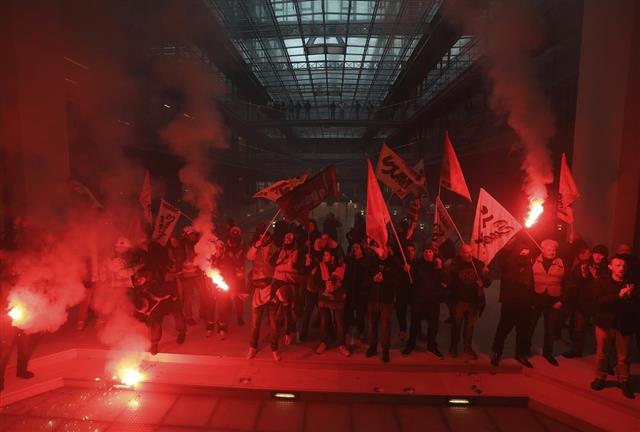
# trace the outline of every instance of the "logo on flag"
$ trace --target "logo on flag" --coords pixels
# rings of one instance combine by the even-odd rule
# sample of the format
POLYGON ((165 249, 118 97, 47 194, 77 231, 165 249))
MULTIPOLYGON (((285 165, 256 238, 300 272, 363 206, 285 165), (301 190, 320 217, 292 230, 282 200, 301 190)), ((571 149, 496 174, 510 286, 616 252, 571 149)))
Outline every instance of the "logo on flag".
POLYGON ((389 187, 396 195, 402 199, 411 191, 416 187, 422 187, 425 183, 425 178, 419 175, 409 166, 405 163, 403 159, 394 152, 385 144, 383 144, 380 153, 375 173, 379 180, 389 187))
POLYGON ((254 194, 252 198, 263 198, 275 202, 284 195, 301 185, 307 180, 309 174, 305 174, 301 177, 280 180, 272 183, 270 185, 254 194))
POLYGON ((446 208, 438 196, 436 197, 435 204, 434 224, 433 226, 432 241, 436 247, 440 247, 452 234, 457 229, 446 208))
POLYGON ((180 210, 168 203, 163 199, 161 199, 160 207, 158 213, 152 236, 152 240, 153 240, 164 246, 172 234, 181 214, 180 210))
POLYGON ((308 213, 330 195, 337 196, 338 190, 335 165, 331 165, 324 170, 278 199, 277 204, 280 208, 284 217, 288 220, 304 219, 308 217, 308 213))
POLYGON ((580 195, 567 163, 566 156, 563 152, 561 161, 557 210, 557 216, 560 220, 570 224, 574 222, 573 210, 570 206, 580 195))
POLYGON ((445 131, 444 142, 444 149, 443 156, 440 179, 440 185, 445 188, 465 198, 470 202, 472 201, 466 182, 457 157, 447 131, 445 131))
POLYGON ((388 238, 387 224, 391 222, 391 219, 376 177, 371 164, 367 159, 368 169, 367 194, 366 213, 366 232, 368 244, 376 251, 384 250, 387 246, 388 238))
POLYGON ((522 229, 522 225, 500 204, 487 192, 481 188, 475 214, 472 234, 471 239, 472 255, 486 264, 488 264, 494 257, 509 241, 514 235, 522 229))

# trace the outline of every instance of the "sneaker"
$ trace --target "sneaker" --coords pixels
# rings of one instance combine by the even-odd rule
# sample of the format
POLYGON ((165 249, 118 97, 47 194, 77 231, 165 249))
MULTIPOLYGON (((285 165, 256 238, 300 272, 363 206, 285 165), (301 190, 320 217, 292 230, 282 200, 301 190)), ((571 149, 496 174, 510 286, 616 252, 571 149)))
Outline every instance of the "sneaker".
POLYGON ((179 332, 177 336, 176 341, 178 344, 182 344, 185 342, 186 338, 186 333, 184 332, 179 332))
POLYGON ((621 382, 620 381, 619 386, 624 396, 629 399, 635 399, 635 397, 634 393, 631 388, 629 382, 624 381, 626 382, 621 382))
POLYGON ((370 346, 366 352, 365 355, 369 358, 374 356, 378 353, 377 348, 376 346, 370 346))
POLYGON ((351 352, 346 345, 342 345, 338 347, 338 350, 343 356, 348 357, 351 355, 351 352))
POLYGON ((158 344, 156 343, 152 343, 149 350, 149 353, 154 356, 158 353, 158 344))
POLYGON ((325 352, 327 348, 327 347, 326 343, 322 342, 316 347, 315 353, 316 351, 316 354, 321 354, 325 352))
POLYGON ((226 338, 227 332, 224 330, 219 330, 218 333, 220 340, 225 340, 226 338))
POLYGON ((279 352, 280 351, 272 351, 272 359, 273 357, 274 361, 279 362, 281 360, 281 356, 279 352))
POLYGON ((34 373, 30 371, 25 369, 25 370, 18 371, 16 372, 16 376, 24 379, 30 379, 34 377, 34 373))
POLYGON ((525 355, 516 355, 515 358, 515 360, 522 364, 524 366, 528 368, 533 368, 533 366, 531 362, 529 361, 525 355))
POLYGON ((291 345, 292 343, 292 336, 290 335, 285 335, 284 338, 284 344, 287 345, 291 345))
POLYGON ((213 334, 213 330, 207 330, 205 334, 206 339, 207 338, 210 338, 213 334))
POLYGON ((472 360, 477 360, 478 357, 476 352, 471 348, 469 348, 464 350, 464 353, 469 356, 472 360))
POLYGON ((582 357, 582 353, 573 350, 569 350, 562 354, 563 357, 568 358, 578 358, 582 357))
POLYGON ((495 367, 498 367, 500 363, 501 357, 501 355, 497 353, 493 353, 491 360, 491 365, 495 367))
POLYGON ((590 386, 592 390, 599 391, 603 390, 604 389, 606 385, 605 380, 600 378, 596 378, 591 384, 590 386))
POLYGON ((555 366, 559 366, 559 362, 557 360, 553 355, 549 354, 544 354, 543 356, 551 365, 555 366))
POLYGON ((438 350, 438 348, 428 348, 428 351, 440 358, 442 358, 444 357, 443 353, 438 350))
POLYGON ((390 360, 390 356, 389 349, 384 349, 383 352, 382 356, 382 360, 384 363, 388 363, 390 360))
POLYGON ((246 355, 246 359, 249 360, 253 359, 256 355, 257 353, 257 349, 253 347, 250 347, 246 355))
POLYGON ((411 344, 407 344, 403 350, 402 351, 402 355, 404 355, 406 356, 412 353, 412 352, 415 348, 415 345, 411 344))

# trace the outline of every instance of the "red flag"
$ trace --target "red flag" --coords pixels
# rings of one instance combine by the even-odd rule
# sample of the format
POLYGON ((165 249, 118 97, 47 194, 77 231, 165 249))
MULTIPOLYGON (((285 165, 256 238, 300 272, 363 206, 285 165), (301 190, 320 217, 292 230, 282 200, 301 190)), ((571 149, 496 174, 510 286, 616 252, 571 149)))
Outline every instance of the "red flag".
POLYGON ((139 202, 143 209, 143 214, 145 222, 149 225, 151 225, 153 220, 152 213, 152 189, 149 171, 146 171, 145 178, 144 178, 142 190, 139 196, 139 202))
POLYGON ((264 198, 275 202, 281 197, 306 181, 309 175, 305 173, 303 176, 287 179, 285 179, 274 182, 265 188, 257 192, 253 196, 253 198, 264 198))
POLYGON ((330 195, 337 196, 338 190, 335 165, 331 165, 324 170, 301 185, 284 195, 276 201, 286 219, 291 221, 296 219, 304 221, 308 216, 308 212, 317 206, 330 195))
POLYGON ((570 206, 580 195, 567 163, 566 156, 563 152, 561 160, 557 212, 557 217, 561 220, 567 223, 573 223, 574 221, 573 212, 570 206))
POLYGON ((466 182, 453 146, 449 138, 448 132, 445 130, 444 143, 444 148, 440 179, 440 185, 445 188, 465 198, 470 202, 472 201, 466 182))
POLYGON ((423 197, 419 196, 410 201, 409 205, 408 214, 408 218, 411 223, 415 224, 418 222, 422 205, 422 198, 423 197))
POLYGON ((388 240, 387 224, 391 222, 391 218, 370 161, 367 159, 368 169, 367 196, 366 211, 366 232, 368 244, 375 250, 379 251, 386 248, 388 240))
POLYGON ((472 255, 483 262, 488 265, 501 248, 505 246, 514 235, 522 229, 522 225, 499 203, 481 187, 475 215, 471 239, 472 255))

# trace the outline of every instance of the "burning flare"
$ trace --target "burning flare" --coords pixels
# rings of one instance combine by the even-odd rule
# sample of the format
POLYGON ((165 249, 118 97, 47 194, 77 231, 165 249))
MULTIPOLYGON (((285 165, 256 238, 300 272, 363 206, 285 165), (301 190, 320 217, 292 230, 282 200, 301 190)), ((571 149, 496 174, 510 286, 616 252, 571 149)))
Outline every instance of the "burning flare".
POLYGON ((9 316, 12 320, 12 325, 16 326, 17 325, 21 322, 22 322, 25 317, 25 313, 24 308, 19 305, 12 305, 8 313, 9 316))
POLYGON ((537 221, 539 217, 544 211, 543 203, 544 205, 544 199, 540 198, 531 198, 529 206, 529 211, 527 217, 525 221, 525 227, 528 228, 532 227, 537 221))
POLYGON ((223 291, 229 291, 229 287, 228 285, 222 276, 219 270, 215 268, 210 268, 206 273, 207 275, 211 280, 218 288, 219 289, 223 291))
POLYGON ((136 366, 126 365, 121 365, 117 370, 115 379, 119 379, 121 383, 127 386, 134 386, 145 379, 144 375, 136 366))

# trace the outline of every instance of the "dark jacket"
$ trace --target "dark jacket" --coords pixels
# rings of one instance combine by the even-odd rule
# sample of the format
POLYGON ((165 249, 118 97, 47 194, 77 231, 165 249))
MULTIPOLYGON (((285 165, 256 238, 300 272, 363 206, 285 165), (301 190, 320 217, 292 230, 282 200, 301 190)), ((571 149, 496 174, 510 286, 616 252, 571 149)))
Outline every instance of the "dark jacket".
POLYGON ((439 302, 443 296, 442 279, 442 270, 437 268, 436 260, 428 262, 423 259, 417 259, 412 265, 412 276, 415 282, 411 286, 411 303, 435 302, 439 302))
POLYGON ((485 265, 479 260, 472 258, 474 263, 462 261, 459 257, 454 257, 449 267, 448 274, 448 286, 451 291, 455 301, 461 301, 474 304, 484 303, 484 293, 483 289, 489 286, 491 282, 488 272, 483 272, 485 265), (479 287, 477 283, 476 269, 484 287, 479 287))
POLYGON ((633 298, 620 298, 619 291, 625 286, 627 282, 619 282, 614 280, 609 276, 602 276, 595 281, 593 290, 594 306, 594 319, 595 325, 604 329, 614 329, 618 330, 625 335, 631 335, 634 331, 635 321, 635 314, 640 313, 639 308, 637 289, 633 298))
POLYGON ((397 261, 393 256, 389 256, 384 262, 377 257, 372 259, 366 282, 370 284, 369 291, 368 303, 375 303, 390 304, 394 303, 399 281, 399 276, 401 269, 397 261), (373 279, 378 272, 382 273, 384 279, 380 282, 374 282, 373 279))
POLYGON ((367 301, 368 295, 369 284, 366 279, 368 276, 367 257, 357 260, 349 256, 346 260, 346 264, 345 275, 343 283, 347 296, 349 302, 353 304, 359 304, 367 301))
POLYGON ((534 291, 533 284, 533 273, 530 259, 527 257, 520 257, 519 255, 509 254, 504 260, 501 269, 500 293, 499 300, 502 304, 522 305, 532 305, 534 291))

